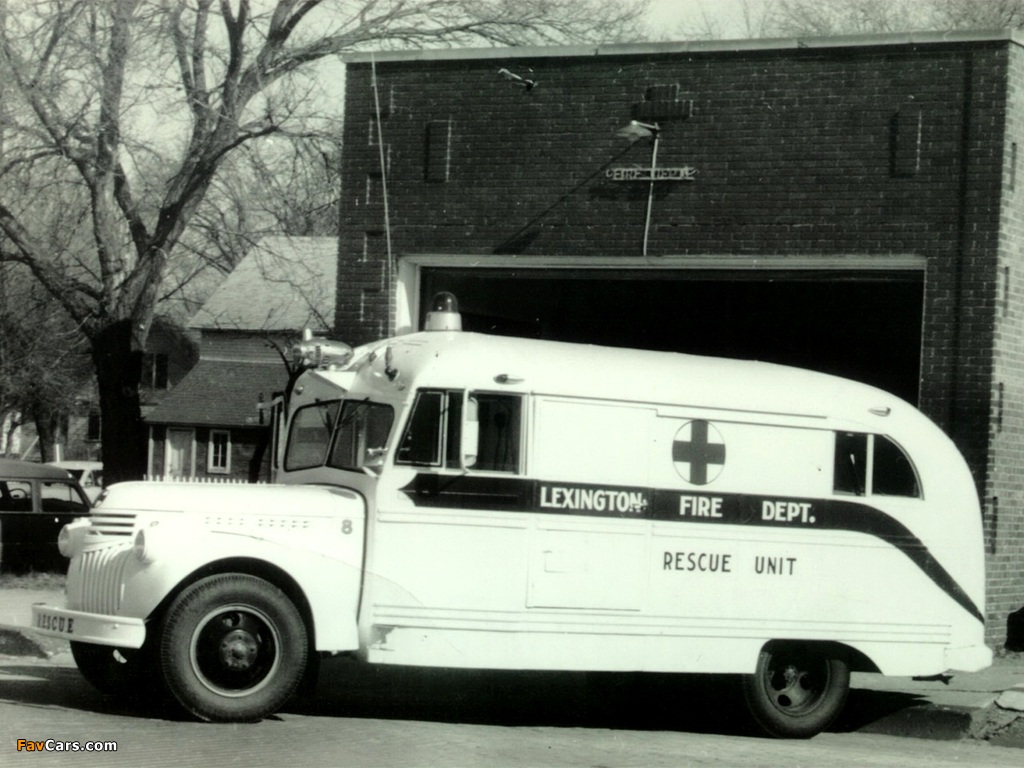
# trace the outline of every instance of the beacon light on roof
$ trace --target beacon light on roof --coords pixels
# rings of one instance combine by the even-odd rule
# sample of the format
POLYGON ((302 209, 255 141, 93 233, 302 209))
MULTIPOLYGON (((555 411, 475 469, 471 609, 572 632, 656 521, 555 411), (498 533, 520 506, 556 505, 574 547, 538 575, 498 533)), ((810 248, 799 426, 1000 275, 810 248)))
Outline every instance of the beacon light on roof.
POLYGON ((310 329, 305 329, 302 340, 292 348, 293 363, 297 366, 303 368, 320 368, 343 367, 352 359, 353 351, 350 346, 342 342, 333 341, 319 337, 313 337, 310 329))
POLYGON ((426 316, 424 331, 462 331, 462 319, 459 310, 457 298, 451 292, 440 292, 431 299, 431 307, 426 316))

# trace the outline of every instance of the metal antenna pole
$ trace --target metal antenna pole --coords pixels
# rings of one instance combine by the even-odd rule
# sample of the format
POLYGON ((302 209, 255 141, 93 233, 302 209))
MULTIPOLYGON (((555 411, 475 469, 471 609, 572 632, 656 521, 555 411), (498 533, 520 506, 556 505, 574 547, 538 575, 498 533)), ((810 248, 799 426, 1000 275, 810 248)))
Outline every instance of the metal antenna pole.
POLYGON ((660 130, 655 130, 653 134, 653 143, 650 174, 650 182, 643 239, 642 256, 646 257, 648 253, 648 249, 649 231, 651 222, 653 201, 655 185, 655 178, 657 163, 657 157, 660 134, 660 130))

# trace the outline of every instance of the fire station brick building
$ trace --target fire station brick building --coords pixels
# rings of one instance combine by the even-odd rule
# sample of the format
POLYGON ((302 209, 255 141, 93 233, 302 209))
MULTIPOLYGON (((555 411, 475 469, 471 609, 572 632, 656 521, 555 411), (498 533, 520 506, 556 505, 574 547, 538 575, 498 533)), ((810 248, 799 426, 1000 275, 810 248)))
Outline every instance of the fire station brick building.
POLYGON ((468 330, 768 360, 831 372, 880 386, 915 403, 955 439, 972 467, 983 507, 988 563, 988 635, 995 645, 1006 640, 1008 615, 1024 606, 1024 182, 1017 153, 1024 140, 1024 36, 1000 32, 726 42, 368 53, 350 56, 347 62, 336 330, 341 338, 356 343, 420 327, 431 294, 444 289, 457 294, 468 330))

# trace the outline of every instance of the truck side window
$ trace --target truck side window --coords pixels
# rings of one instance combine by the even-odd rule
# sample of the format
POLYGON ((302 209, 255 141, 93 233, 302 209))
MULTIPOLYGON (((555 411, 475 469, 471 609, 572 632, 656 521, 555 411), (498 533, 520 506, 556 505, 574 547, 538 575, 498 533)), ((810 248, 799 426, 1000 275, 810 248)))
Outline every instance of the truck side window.
POLYGON ((333 426, 340 408, 340 401, 331 401, 318 403, 298 409, 292 419, 284 465, 285 469, 290 471, 323 465, 326 458, 333 426))
POLYGON ((464 392, 460 391, 441 391, 425 390, 419 392, 398 448, 396 463, 424 466, 442 466, 442 461, 446 468, 460 468, 459 452, 464 392))
POLYGON ((842 494, 853 494, 859 496, 865 495, 867 484, 867 434, 837 432, 835 443, 834 468, 834 492, 842 494))
POLYGON ((517 396, 483 393, 473 393, 469 401, 470 407, 467 411, 467 419, 472 419, 475 414, 478 430, 476 461, 471 467, 475 470, 506 472, 518 472, 520 463, 521 407, 521 398, 517 396))
POLYGON ((445 450, 445 465, 449 468, 461 468, 462 464, 460 453, 464 392, 447 392, 445 450))
POLYGON ((920 487, 914 467, 907 456, 899 446, 884 436, 876 435, 874 441, 872 492, 876 494, 919 498, 921 496, 920 487))
POLYGON ((397 452, 396 462, 400 464, 409 464, 425 466, 440 466, 442 438, 442 413, 446 393, 438 391, 419 391, 397 452))
POLYGON ((885 436, 868 434, 839 432, 836 436, 834 464, 834 492, 841 494, 853 494, 859 496, 867 494, 921 498, 921 491, 916 472, 909 458, 897 444, 885 436))

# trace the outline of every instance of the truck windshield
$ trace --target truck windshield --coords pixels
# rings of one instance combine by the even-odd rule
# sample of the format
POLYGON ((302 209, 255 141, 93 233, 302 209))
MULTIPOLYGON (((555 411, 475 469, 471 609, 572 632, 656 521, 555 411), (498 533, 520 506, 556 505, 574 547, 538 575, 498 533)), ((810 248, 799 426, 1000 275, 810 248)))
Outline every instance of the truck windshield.
POLYGON ((322 465, 326 457, 328 445, 341 403, 337 401, 317 403, 298 409, 292 419, 285 457, 284 468, 289 471, 309 468, 322 465))
POLYGON ((376 468, 382 466, 387 443, 394 417, 393 409, 388 405, 366 401, 345 401, 338 420, 328 461, 328 465, 335 468, 353 470, 368 468, 376 468))

